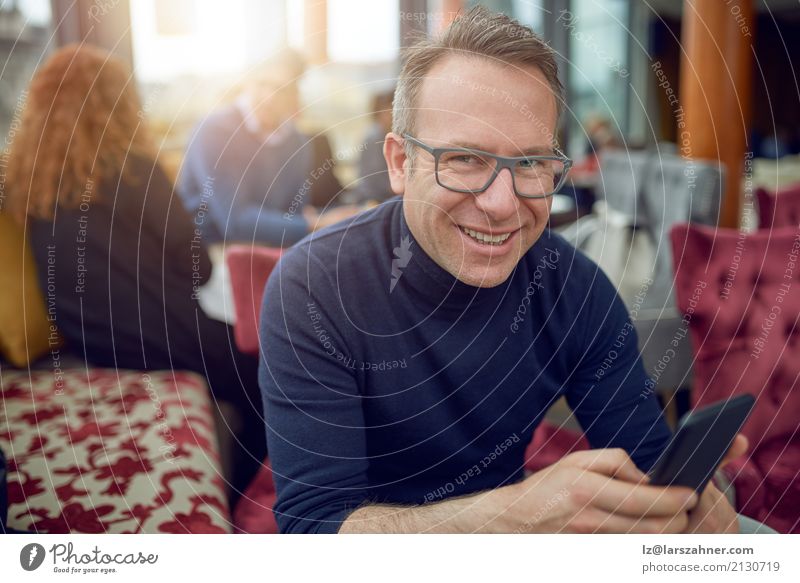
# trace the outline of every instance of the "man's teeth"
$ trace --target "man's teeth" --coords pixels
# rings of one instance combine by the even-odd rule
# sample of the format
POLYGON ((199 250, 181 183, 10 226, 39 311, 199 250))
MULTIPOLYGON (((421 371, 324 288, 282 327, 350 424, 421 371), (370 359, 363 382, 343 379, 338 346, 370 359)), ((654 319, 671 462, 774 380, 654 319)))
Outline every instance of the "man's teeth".
POLYGON ((496 245, 500 245, 510 237, 511 233, 507 233, 495 236, 473 230, 462 226, 462 231, 474 239, 484 244, 496 245))

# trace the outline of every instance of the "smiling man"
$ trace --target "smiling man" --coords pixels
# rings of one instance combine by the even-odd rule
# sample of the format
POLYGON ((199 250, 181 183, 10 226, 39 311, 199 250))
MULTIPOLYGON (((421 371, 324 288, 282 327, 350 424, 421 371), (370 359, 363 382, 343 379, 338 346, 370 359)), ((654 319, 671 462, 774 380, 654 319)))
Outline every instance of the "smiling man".
POLYGON ((552 199, 570 165, 553 141, 563 96, 553 52, 531 30, 510 19, 478 8, 459 17, 439 38, 414 47, 407 55, 395 94, 393 128, 383 146, 393 191, 403 195, 353 219, 309 236, 287 253, 269 280, 262 313, 262 386, 270 454, 278 493, 275 511, 281 532, 736 532, 736 513, 712 485, 700 497, 686 489, 649 486, 643 478, 671 437, 638 356, 636 337, 624 305, 598 267, 546 228, 552 199), (564 395, 595 450, 570 455, 534 475, 524 476, 525 448, 548 408, 564 395))

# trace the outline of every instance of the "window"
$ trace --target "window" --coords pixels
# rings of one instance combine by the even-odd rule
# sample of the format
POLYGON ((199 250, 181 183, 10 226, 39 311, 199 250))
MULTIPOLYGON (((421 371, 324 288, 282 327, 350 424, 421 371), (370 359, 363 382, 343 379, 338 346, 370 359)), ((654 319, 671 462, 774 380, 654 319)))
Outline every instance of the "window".
POLYGON ((399 46, 399 8, 397 0, 386 0, 378 2, 374 0, 327 0, 328 28, 328 55, 330 60, 336 62, 382 62, 394 60, 398 56, 399 46))
POLYGON ((545 17, 550 15, 544 9, 544 4, 547 0, 470 0, 465 4, 470 8, 477 5, 481 5, 494 12, 499 12, 507 15, 530 27, 539 34, 544 34, 544 27, 545 17))
POLYGON ((582 125, 590 116, 604 117, 611 121, 613 127, 626 128, 626 100, 629 84, 628 43, 628 0, 571 0, 570 9, 554 15, 556 27, 563 27, 568 36, 569 63, 567 72, 569 105, 572 111, 568 115, 569 132, 567 148, 570 156, 578 160, 585 154, 587 144, 582 125))
POLYGON ((285 41, 285 0, 227 0, 220 2, 189 0, 174 0, 170 3, 162 3, 157 0, 137 0, 130 3, 133 47, 137 77, 146 82, 164 82, 181 75, 206 76, 240 72, 274 52, 285 41))

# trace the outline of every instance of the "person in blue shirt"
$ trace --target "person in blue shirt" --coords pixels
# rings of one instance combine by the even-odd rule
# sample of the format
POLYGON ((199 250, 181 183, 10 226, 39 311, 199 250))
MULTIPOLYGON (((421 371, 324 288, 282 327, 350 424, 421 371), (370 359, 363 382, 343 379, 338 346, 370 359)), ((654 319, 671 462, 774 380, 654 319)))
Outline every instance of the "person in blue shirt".
MULTIPOLYGON (((642 365, 631 320, 613 286, 596 265, 547 228, 551 200, 570 164, 553 143, 563 96, 553 51, 526 26, 478 7, 457 18, 441 37, 413 47, 407 54, 395 94, 393 128, 383 145, 395 198, 341 224, 309 235, 285 254, 267 284, 262 310, 260 384, 263 395, 268 443, 277 492, 274 511, 281 532, 737 532, 737 515, 718 489, 711 485, 700 496, 686 488, 650 486, 645 477, 671 436, 642 365), (525 448, 549 407, 564 395, 594 449, 570 454, 551 466, 526 477, 525 448)), ((730 454, 740 454, 746 445, 739 438, 730 454)))
POLYGON ((394 91, 377 93, 372 100, 372 121, 366 134, 358 164, 358 179, 355 185, 349 191, 347 195, 350 201, 369 201, 382 202, 394 196, 389 182, 386 163, 383 153, 384 138, 391 129, 392 101, 394 91))
POLYGON ((190 137, 179 177, 179 190, 185 206, 202 232, 204 242, 210 244, 226 241, 252 242, 283 247, 293 244, 310 232, 348 217, 360 209, 350 206, 342 206, 321 214, 309 203, 313 200, 333 201, 341 188, 334 174, 334 159, 319 160, 319 153, 331 150, 319 145, 324 136, 309 137, 298 130, 294 122, 299 110, 298 81, 304 70, 303 59, 295 51, 285 50, 265 62, 248 78, 234 103, 221 108, 200 122, 190 137))

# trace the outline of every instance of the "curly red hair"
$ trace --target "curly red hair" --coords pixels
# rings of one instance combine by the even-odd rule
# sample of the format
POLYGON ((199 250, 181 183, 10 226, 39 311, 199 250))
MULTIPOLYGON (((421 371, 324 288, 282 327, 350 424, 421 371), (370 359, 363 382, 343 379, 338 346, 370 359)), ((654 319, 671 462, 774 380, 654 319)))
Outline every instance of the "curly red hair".
POLYGON ((10 193, 9 210, 19 221, 29 217, 52 219, 56 207, 76 208, 83 192, 92 190, 92 197, 98 193, 96 186, 105 178, 112 178, 123 172, 125 159, 131 152, 154 159, 154 148, 143 119, 142 111, 132 72, 123 61, 98 48, 82 44, 72 44, 59 49, 36 72, 30 85, 19 129, 11 147, 7 176, 10 193))

